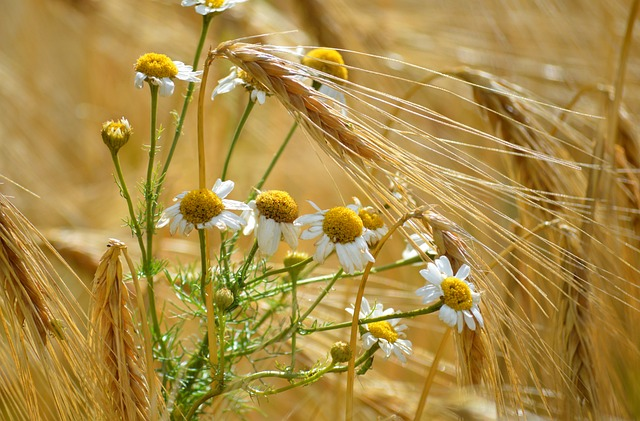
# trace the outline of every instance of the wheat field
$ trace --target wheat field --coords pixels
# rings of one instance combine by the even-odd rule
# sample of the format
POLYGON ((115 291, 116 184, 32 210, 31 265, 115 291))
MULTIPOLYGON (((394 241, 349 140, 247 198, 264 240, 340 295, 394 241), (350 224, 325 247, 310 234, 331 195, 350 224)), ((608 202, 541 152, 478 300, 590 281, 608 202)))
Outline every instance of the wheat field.
MULTIPOLYGON (((185 119, 180 143, 157 200, 167 208, 176 194, 194 187, 203 172, 197 162, 207 155, 207 189, 224 172, 235 181, 234 200, 250 194, 295 121, 299 126, 264 186, 289 191, 304 214, 314 212, 307 199, 324 209, 357 196, 379 209, 388 226, 412 212, 375 257, 381 266, 398 260, 410 234, 422 233, 435 245, 435 255, 422 253, 423 262, 338 280, 316 308, 327 283, 301 282, 296 293, 301 310, 312 305, 318 325, 351 321, 346 311, 366 282, 366 295, 406 313, 419 306, 414 291, 426 283, 418 272, 437 255, 447 256, 455 270, 469 264, 475 286, 482 294, 483 329, 450 330, 434 313, 403 319, 414 351, 406 363, 377 356, 372 369, 349 384, 350 372, 330 372, 312 384, 272 395, 263 392, 295 383, 296 377, 242 383, 230 374, 223 393, 208 401, 192 419, 388 420, 599 419, 631 420, 640 418, 640 246, 640 34, 634 30, 638 1, 585 1, 248 0, 214 17, 205 40, 199 70, 212 48, 205 101, 200 104, 198 85, 185 119), (323 75, 312 77, 346 96, 346 107, 317 98, 312 87, 301 83, 300 47, 330 47, 342 53, 350 78, 345 82, 323 75), (226 169, 223 161, 248 97, 242 88, 209 101, 210 91, 233 64, 268 92, 267 104, 254 107, 226 169), (197 108, 204 116, 204 145, 199 143, 197 108)), ((105 121, 125 116, 134 127, 130 142, 117 154, 133 195, 138 195, 148 166, 150 119, 148 92, 134 88, 134 64, 142 54, 155 51, 191 64, 203 17, 176 1, 8 0, 0 17, 0 235, 1 322, 0 419, 187 419, 178 404, 183 379, 166 377, 159 342, 139 304, 154 294, 162 329, 182 328, 173 346, 196 353, 199 335, 224 327, 224 318, 181 298, 175 287, 183 273, 198 273, 202 241, 218 251, 218 238, 172 235, 159 227, 152 243, 155 257, 170 263, 155 273, 155 288, 145 283, 144 253, 124 220, 130 215, 100 130, 105 121), (129 253, 139 273, 141 289, 136 290, 126 259, 129 253), (149 324, 155 341, 153 354, 143 327, 149 324), (203 310, 193 320, 185 308, 203 310)), ((333 343, 348 340, 349 329, 294 335, 233 366, 234 375, 278 369, 287 364, 312 373, 327 358, 333 343)), ((159 101, 157 123, 162 129, 156 156, 165 160, 188 84, 176 80, 176 93, 159 101)), ((275 299, 252 303, 247 319, 273 310, 276 329, 286 330, 291 309, 274 305, 275 299)), ((272 258, 249 269, 256 278, 267 265, 279 268, 287 250, 282 244, 272 258)), ((312 275, 330 279, 340 265, 333 256, 312 275)), ((250 322, 229 319, 227 329, 239 332, 250 322)), ((241 235, 238 249, 249 250, 253 240, 241 235)), ((298 250, 314 255, 312 242, 300 242, 298 250)), ((243 267, 241 251, 229 261, 243 267)), ((210 272, 223 271, 212 256, 210 272)))

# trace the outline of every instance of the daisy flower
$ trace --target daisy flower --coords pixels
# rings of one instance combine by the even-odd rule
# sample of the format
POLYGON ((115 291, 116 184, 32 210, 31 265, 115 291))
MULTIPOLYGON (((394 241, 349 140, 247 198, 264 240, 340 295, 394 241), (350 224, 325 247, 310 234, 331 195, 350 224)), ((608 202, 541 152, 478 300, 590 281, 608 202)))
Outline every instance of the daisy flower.
POLYGON ((182 62, 178 61, 174 61, 164 54, 152 53, 148 53, 139 57, 134 67, 136 74, 134 83, 137 88, 142 88, 145 81, 154 85, 159 86, 159 96, 171 96, 174 90, 174 78, 191 82, 200 82, 198 77, 203 71, 193 71, 192 66, 186 65, 182 62))
POLYGON ((177 203, 166 209, 157 223, 158 228, 164 227, 173 219, 170 226, 170 231, 172 235, 176 232, 187 235, 194 229, 206 229, 216 227, 221 230, 229 229, 235 231, 239 229, 247 223, 243 218, 229 211, 232 210, 245 210, 249 209, 247 204, 237 201, 224 199, 234 188, 234 182, 229 180, 222 182, 219 178, 211 190, 203 189, 182 192, 174 198, 177 203))
MULTIPOLYGON (((325 48, 317 48, 306 53, 301 60, 301 64, 313 70, 317 71, 317 74, 311 74, 314 76, 326 77, 328 74, 334 82, 341 83, 342 80, 348 80, 348 71, 345 65, 342 55, 336 50, 325 48)), ((313 87, 321 93, 333 99, 342 105, 346 105, 346 101, 344 93, 320 82, 322 81, 313 80, 313 87)), ((343 107, 341 111, 346 115, 346 109, 343 107)))
POLYGON ((238 86, 242 86, 250 92, 251 100, 255 102, 257 101, 260 105, 264 104, 267 94, 266 89, 257 81, 250 76, 243 70, 235 66, 232 66, 230 74, 224 78, 219 80, 217 85, 214 89, 212 95, 212 100, 214 100, 217 95, 227 93, 231 91, 238 86))
POLYGON ((378 212, 374 208, 369 206, 365 207, 363 206, 357 197, 353 197, 354 205, 349 205, 348 207, 356 212, 362 221, 365 229, 363 237, 370 247, 374 246, 388 231, 388 229, 378 212))
MULTIPOLYGON (((404 330, 408 327, 405 325, 397 325, 400 319, 396 318, 383 321, 375 322, 364 325, 367 332, 361 336, 363 347, 366 351, 378 342, 387 359, 393 352, 402 363, 406 363, 406 358, 404 354, 408 355, 412 355, 412 345, 411 341, 402 338, 406 337, 404 330)), ((360 311, 358 319, 374 318, 389 315, 394 313, 393 307, 383 311, 383 307, 380 303, 376 303, 375 308, 371 309, 370 305, 367 299, 363 297, 360 311)), ((346 311, 353 315, 354 311, 352 304, 352 308, 346 308, 346 311)))
POLYGON ((340 263, 346 272, 350 274, 363 269, 367 263, 375 261, 368 248, 366 241, 363 236, 364 232, 363 222, 355 211, 347 207, 336 207, 323 211, 312 202, 309 203, 319 212, 298 217, 294 222, 296 226, 309 225, 311 226, 300 234, 302 239, 311 239, 321 235, 320 240, 315 243, 316 249, 313 259, 322 264, 335 248, 340 263))
POLYGON ((247 224, 243 232, 246 235, 250 234, 255 228, 255 234, 259 249, 264 255, 269 256, 273 255, 277 250, 281 239, 288 243, 291 248, 295 249, 298 244, 298 238, 299 228, 293 224, 298 216, 298 208, 297 204, 287 192, 275 190, 261 192, 256 199, 248 203, 250 210, 243 212, 243 217, 247 220, 247 224))
POLYGON ((470 330, 476 330, 476 322, 482 328, 484 324, 478 305, 480 301, 480 294, 476 292, 473 284, 466 281, 470 273, 470 268, 467 264, 462 265, 454 276, 450 262, 446 256, 441 256, 433 263, 429 262, 426 269, 421 270, 420 274, 427 280, 427 284, 416 291, 417 295, 422 297, 425 304, 436 300, 441 299, 443 304, 439 312, 439 318, 449 326, 458 328, 458 333, 462 332, 465 323, 470 330))
POLYGON ((216 13, 220 13, 234 6, 239 3, 245 2, 247 0, 182 0, 181 5, 184 7, 196 6, 195 10, 198 14, 205 15, 216 13))

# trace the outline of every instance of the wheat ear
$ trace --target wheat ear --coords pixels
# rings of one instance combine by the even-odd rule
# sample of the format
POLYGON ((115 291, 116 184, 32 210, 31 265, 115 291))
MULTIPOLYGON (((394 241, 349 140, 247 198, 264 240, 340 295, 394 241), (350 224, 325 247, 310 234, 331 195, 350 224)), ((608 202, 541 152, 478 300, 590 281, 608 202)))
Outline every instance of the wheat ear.
POLYGON ((0 329, 4 338, 0 343, 0 359, 4 362, 0 367, 0 406, 6 419, 48 419, 71 420, 104 417, 104 412, 94 398, 97 392, 94 381, 97 377, 95 361, 88 347, 83 325, 87 322, 86 316, 65 286, 74 282, 82 283, 68 268, 64 281, 58 274, 47 256, 53 256, 65 264, 42 235, 7 199, 4 195, 0 194, 0 329))
POLYGON ((107 404, 115 418, 129 421, 138 420, 146 420, 151 419, 148 380, 146 376, 145 361, 139 353, 140 340, 133 324, 129 294, 123 280, 122 265, 120 258, 124 244, 114 239, 109 241, 108 248, 100 260, 93 282, 93 299, 91 315, 91 335, 92 347, 104 364, 103 381, 107 404))
POLYGON ((591 300, 589 296, 589 274, 581 247, 579 233, 575 230, 563 225, 564 235, 565 254, 562 261, 567 278, 563 285, 563 291, 566 296, 561 302, 559 314, 559 323, 560 343, 562 347, 567 372, 568 386, 566 393, 575 399, 565 399, 565 415, 569 417, 584 416, 584 412, 593 415, 598 403, 597 385, 595 379, 594 358, 592 353, 594 348, 589 330, 592 323, 591 310, 591 300))

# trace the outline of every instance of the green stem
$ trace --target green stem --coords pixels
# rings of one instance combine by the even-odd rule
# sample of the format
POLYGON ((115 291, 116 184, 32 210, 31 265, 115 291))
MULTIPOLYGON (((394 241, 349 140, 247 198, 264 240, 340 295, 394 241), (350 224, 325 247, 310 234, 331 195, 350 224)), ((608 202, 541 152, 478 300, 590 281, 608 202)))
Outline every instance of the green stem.
POLYGON ((225 356, 225 343, 224 338, 226 327, 226 315, 225 310, 220 308, 221 307, 216 306, 218 323, 219 358, 218 363, 218 378, 217 382, 218 388, 222 389, 224 388, 225 356))
MULTIPOLYGON (((238 379, 224 389, 220 389, 212 390, 199 398, 190 409, 185 419, 190 420, 195 414, 198 408, 208 400, 219 395, 243 388, 249 382, 265 378, 279 378, 293 380, 302 378, 306 380, 291 385, 294 387, 307 385, 313 381, 306 381, 312 378, 314 382, 317 379, 315 374, 339 373, 347 371, 347 366, 338 366, 331 364, 310 376, 310 372, 304 372, 276 371, 272 370, 254 373, 238 379)), ((369 359, 380 347, 376 344, 360 356, 356 361, 356 365, 360 365, 369 359)), ((286 385, 285 389, 278 389, 267 394, 279 393, 292 388, 286 385)), ((259 391, 258 394, 264 394, 259 391)), ((258 391, 252 390, 254 393, 258 391)))
POLYGON ((257 240, 255 240, 251 249, 248 255, 245 260, 245 262, 240 273, 240 277, 238 280, 238 284, 239 288, 243 288, 245 284, 244 280, 245 280, 247 270, 251 263, 258 249, 258 245, 257 240))
POLYGON ((250 195, 249 200, 252 200, 257 195, 257 191, 260 190, 266 181, 266 180, 275 166, 292 137, 294 133, 299 125, 299 124, 296 120, 292 126, 289 131, 280 147, 276 152, 273 157, 270 163, 262 177, 260 181, 256 184, 255 189, 250 195))
POLYGON ((149 311, 151 315, 154 332, 154 339, 159 342, 162 342, 155 302, 154 283, 152 269, 152 258, 153 237, 155 229, 154 223, 155 223, 154 213, 156 198, 153 192, 153 175, 157 137, 157 112, 158 86, 149 83, 151 96, 151 117, 149 159, 145 185, 144 189, 145 193, 146 219, 146 252, 144 256, 143 267, 147 282, 149 301, 149 311))
POLYGON ((292 332, 291 337, 291 370, 293 370, 295 366, 296 346, 297 337, 297 333, 299 325, 299 314, 297 295, 297 283, 298 273, 294 270, 291 274, 291 311, 292 309, 291 318, 291 324, 296 326, 296 329, 292 332))
POLYGON ((270 339, 254 347, 248 348, 241 353, 233 354, 234 357, 240 355, 247 355, 263 349, 272 344, 281 341, 289 335, 296 331, 300 322, 305 320, 307 316, 311 313, 328 293, 340 276, 343 270, 341 268, 333 277, 314 302, 300 318, 296 322, 292 321, 291 325, 270 339))
MULTIPOLYGON (((290 266, 281 268, 266 272, 262 275, 251 280, 251 281, 245 284, 248 286, 253 285, 261 280, 277 274, 289 272, 290 270, 295 268, 302 267, 313 261, 313 257, 309 257, 303 261, 290 266)), ((326 279, 330 279, 332 275, 326 279)))
POLYGON ((221 176, 221 180, 225 181, 232 153, 236 145, 241 133, 248 118, 255 104, 255 103, 249 96, 249 99, 242 116, 240 121, 237 127, 231 142, 224 164, 221 176))
MULTIPOLYGON (((359 319, 358 321, 358 325, 365 325, 371 323, 400 318, 410 318, 433 313, 439 310, 443 305, 442 301, 438 301, 438 302, 428 307, 404 312, 399 312, 383 316, 373 318, 359 319)), ((352 326, 352 321, 307 329, 301 329, 301 333, 307 334, 320 331, 327 331, 345 328, 352 326)))
POLYGON ((118 182, 120 187, 121 193, 127 204, 130 218, 133 226, 133 231, 138 241, 141 252, 143 262, 146 262, 146 250, 144 245, 144 241, 142 233, 137 217, 136 217, 133 205, 121 168, 120 162, 117 153, 112 151, 111 154, 117 176, 118 182))
MULTIPOLYGON (((416 256, 405 260, 400 260, 393 263, 377 267, 372 269, 370 273, 378 273, 400 267, 420 262, 421 260, 420 256, 416 256)), ((312 261, 314 257, 310 257, 304 261, 288 267, 273 270, 253 279, 245 285, 249 286, 252 285, 267 277, 286 272, 290 269, 305 265, 312 261)), ((298 285, 306 285, 321 282, 332 279, 335 275, 325 275, 312 278, 308 278, 298 282, 298 285)), ((263 292, 255 299, 259 299, 274 295, 288 290, 289 286, 278 286, 278 287, 263 292)), ((344 279, 361 276, 363 272, 356 272, 352 274, 344 274, 340 275, 340 279, 344 279)))
POLYGON ((314 302, 300 318, 300 322, 303 322, 309 315, 320 303, 329 292, 335 283, 341 276, 343 272, 342 267, 333 277, 329 283, 325 287, 319 295, 314 302))

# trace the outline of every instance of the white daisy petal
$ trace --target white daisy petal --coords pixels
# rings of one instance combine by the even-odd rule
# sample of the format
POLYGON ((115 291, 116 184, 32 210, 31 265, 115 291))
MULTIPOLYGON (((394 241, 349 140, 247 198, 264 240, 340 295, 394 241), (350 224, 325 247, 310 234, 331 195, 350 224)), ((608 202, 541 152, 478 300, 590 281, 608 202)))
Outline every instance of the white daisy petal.
POLYGON ((174 86, 174 82, 169 78, 167 77, 160 80, 158 94, 163 97, 170 96, 173 94, 175 85, 174 86))
POLYGON ((464 280, 469 276, 470 272, 470 268, 467 264, 463 264, 458 270, 455 276, 455 277, 459 279, 464 280))
POLYGON ((446 277, 452 277, 453 275, 453 271, 450 262, 446 256, 441 256, 440 258, 436 259, 435 263, 438 268, 441 272, 445 274, 446 277))
POLYGON ((334 250, 335 246, 325 235, 315 244, 317 248, 313 258, 319 263, 323 263, 330 253, 334 250))
POLYGON ((256 234, 256 238, 260 249, 265 255, 270 256, 274 254, 277 250, 279 245, 281 234, 280 224, 269 218, 267 218, 261 215, 256 234))
POLYGON ((296 249, 298 245, 298 241, 299 229, 292 224, 286 223, 282 223, 281 228, 282 234, 285 241, 292 249, 296 249))
POLYGON ((233 200, 223 199, 222 202, 224 206, 225 209, 234 210, 248 210, 250 209, 248 205, 246 203, 238 201, 233 200))
POLYGON ((234 182, 230 180, 222 181, 218 178, 211 190, 221 199, 225 199, 228 195, 234 188, 234 182))
POLYGON ((134 83, 134 86, 139 89, 140 89, 143 87, 146 76, 145 74, 140 72, 136 72, 134 83))
POLYGON ((446 324, 452 327, 456 326, 457 320, 457 314, 455 310, 446 305, 443 305, 440 310, 439 313, 439 318, 446 324))
POLYGON ((376 337, 369 333, 365 333, 362 337, 363 344, 363 348, 366 350, 370 349, 378 340, 376 337))

